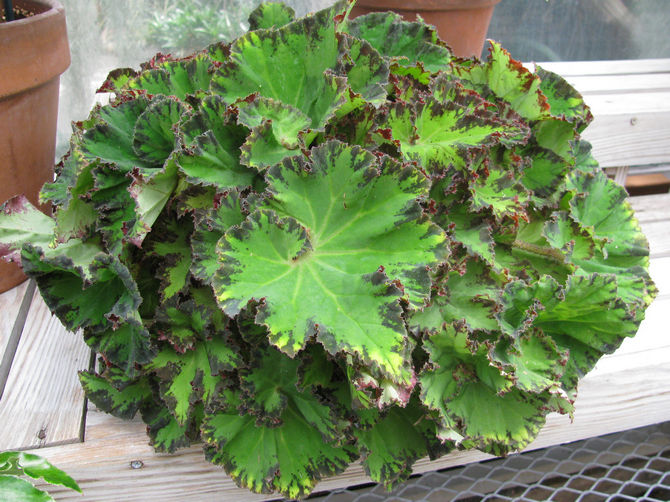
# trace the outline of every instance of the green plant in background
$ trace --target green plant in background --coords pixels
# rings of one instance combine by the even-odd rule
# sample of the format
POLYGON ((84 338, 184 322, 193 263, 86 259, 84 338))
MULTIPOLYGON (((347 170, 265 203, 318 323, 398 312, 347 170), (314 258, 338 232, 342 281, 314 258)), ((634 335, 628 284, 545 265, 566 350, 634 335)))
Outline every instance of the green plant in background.
POLYGON ((7 451, 0 453, 0 500, 7 502, 46 502, 55 500, 49 494, 36 488, 28 481, 20 477, 24 475, 34 479, 42 479, 47 483, 54 485, 61 485, 81 493, 81 490, 75 481, 67 474, 54 466, 41 456, 22 452, 7 451))
POLYGON ((101 370, 79 375, 89 398, 100 408, 125 419, 140 413, 156 450, 170 451, 203 440, 206 458, 223 466, 237 483, 259 493, 277 491, 288 497, 306 497, 321 477, 336 474, 359 456, 370 477, 392 489, 408 477, 415 460, 427 454, 434 458, 456 448, 475 448, 497 455, 521 449, 534 439, 549 412, 571 413, 579 379, 637 329, 656 291, 648 273, 648 247, 621 187, 608 180, 578 136, 592 118, 580 95, 559 76, 539 69, 533 75, 495 44, 486 62, 455 59, 429 26, 382 13, 348 20, 346 3, 297 20, 281 4, 265 4, 250 15, 250 32, 229 44, 215 44, 184 59, 155 57, 138 71, 113 71, 102 88, 114 94, 111 104, 94 108, 88 120, 78 123, 56 181, 44 187, 42 197, 55 205, 54 218, 43 215, 20 196, 5 203, 0 220, 0 255, 18 260, 37 283, 47 304, 70 330, 82 330, 86 342, 101 355, 101 370))
POLYGON ((148 25, 146 40, 149 45, 159 47, 164 51, 172 52, 176 55, 183 55, 218 40, 229 41, 245 32, 247 28, 246 20, 251 9, 247 2, 241 1, 221 0, 214 2, 202 0, 176 0, 161 12, 155 12, 148 25))

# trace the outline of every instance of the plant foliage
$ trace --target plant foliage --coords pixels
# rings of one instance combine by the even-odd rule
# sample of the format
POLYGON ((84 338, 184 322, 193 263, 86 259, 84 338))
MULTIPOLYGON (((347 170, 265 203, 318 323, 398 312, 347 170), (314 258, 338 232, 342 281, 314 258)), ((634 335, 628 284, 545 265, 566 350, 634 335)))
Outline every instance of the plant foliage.
POLYGON ((392 488, 409 476, 413 462, 426 454, 434 458, 455 448, 475 448, 498 455, 522 449, 533 440, 550 412, 571 413, 579 378, 636 331, 656 291, 648 273, 648 246, 622 190, 604 175, 579 135, 592 118, 580 95, 558 75, 539 69, 532 74, 495 43, 486 61, 455 59, 431 27, 382 13, 348 20, 349 3, 342 3, 296 21, 291 10, 271 3, 253 12, 250 32, 228 45, 218 43, 186 58, 157 57, 136 70, 113 71, 102 88, 114 97, 76 126, 70 151, 58 167, 58 178, 42 190, 43 201, 55 204, 54 218, 44 216, 20 196, 4 204, 0 221, 0 254, 19 261, 37 283, 48 305, 69 329, 79 330, 104 361, 100 372, 81 372, 82 384, 97 407, 127 419, 140 412, 156 450, 168 451, 203 440, 207 459, 222 465, 237 483, 258 492, 277 491, 288 497, 306 497, 320 478, 338 473, 359 456, 372 479, 392 488))
POLYGON ((81 490, 75 481, 67 474, 53 465, 41 456, 23 452, 7 451, 0 453, 0 497, 3 501, 14 502, 49 502, 55 500, 52 496, 36 487, 21 476, 25 476, 37 480, 42 479, 45 483, 63 486, 81 493, 81 490))

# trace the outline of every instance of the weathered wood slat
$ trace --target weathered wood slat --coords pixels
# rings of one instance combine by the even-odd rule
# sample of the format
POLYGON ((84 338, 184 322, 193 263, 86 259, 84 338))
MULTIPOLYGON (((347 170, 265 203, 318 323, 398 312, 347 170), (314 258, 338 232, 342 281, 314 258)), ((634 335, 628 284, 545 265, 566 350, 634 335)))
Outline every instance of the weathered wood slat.
MULTIPOLYGON (((628 112, 617 115, 601 114, 594 106, 593 111, 595 119, 583 133, 583 138, 591 143, 593 147, 593 155, 602 167, 635 166, 664 163, 670 158, 670 109, 663 111, 643 112, 628 112)), ((670 105, 670 89, 667 94, 667 98, 670 105)), ((587 99, 588 104, 593 103, 587 99)))
POLYGON ((89 367, 90 350, 83 341, 81 336, 69 333, 50 312, 36 291, 31 308, 31 314, 26 323, 9 375, 5 391, 0 402, 0 450, 39 447, 80 441, 81 422, 84 410, 84 395, 77 377, 77 371, 89 367))
POLYGON ((587 98, 594 94, 634 93, 656 91, 667 91, 670 87, 670 60, 664 73, 624 75, 609 75, 595 76, 591 75, 577 76, 567 76, 566 80, 583 94, 587 98))
POLYGON ((630 203, 635 212, 635 216, 641 223, 644 222, 668 221, 670 227, 670 194, 656 194, 654 195, 646 195, 629 198, 630 203))
POLYGON ((8 343, 18 315, 20 307, 28 285, 28 281, 26 281, 16 287, 4 293, 0 294, 0 356, 3 354, 8 343))
POLYGON ((670 59, 664 58, 657 58, 655 59, 625 60, 588 61, 566 62, 538 62, 537 65, 566 77, 575 76, 612 75, 614 76, 623 75, 650 74, 664 72, 668 72, 670 65, 670 59))

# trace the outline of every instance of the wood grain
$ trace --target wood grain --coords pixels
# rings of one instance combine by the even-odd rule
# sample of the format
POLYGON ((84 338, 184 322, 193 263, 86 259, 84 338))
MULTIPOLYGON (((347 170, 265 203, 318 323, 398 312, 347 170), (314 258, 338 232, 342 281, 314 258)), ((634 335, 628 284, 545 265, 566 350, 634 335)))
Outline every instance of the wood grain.
POLYGON ((559 74, 565 77, 574 76, 615 75, 625 75, 650 74, 670 71, 670 59, 658 58, 656 59, 620 60, 592 61, 562 62, 547 62, 529 63, 527 66, 531 69, 536 64, 548 70, 559 74))
POLYGON ((2 355, 8 342, 17 317, 19 309, 28 285, 28 280, 21 284, 1 294, 0 295, 0 355, 2 355))
MULTIPOLYGON (((635 166, 665 163, 670 159, 670 109, 666 111, 640 112, 632 112, 616 115, 599 114, 594 108, 594 120, 581 136, 592 144, 594 156, 602 167, 635 166)), ((665 99, 670 103, 670 89, 665 99)), ((629 174, 635 174, 633 169, 629 174)))
POLYGON ((595 76, 591 75, 577 76, 567 76, 566 80, 583 94, 587 98, 593 94, 601 94, 628 93, 633 92, 637 93, 655 91, 667 91, 670 87, 670 62, 665 72, 649 74, 649 73, 642 74, 622 75, 609 75, 595 76))
POLYGON ((53 317, 36 291, 31 308, 31 314, 26 323, 14 360, 0 405, 0 450, 42 447, 50 445, 80 441, 81 422, 83 415, 84 395, 77 377, 77 370, 88 368, 90 350, 83 341, 81 336, 70 333, 53 317))

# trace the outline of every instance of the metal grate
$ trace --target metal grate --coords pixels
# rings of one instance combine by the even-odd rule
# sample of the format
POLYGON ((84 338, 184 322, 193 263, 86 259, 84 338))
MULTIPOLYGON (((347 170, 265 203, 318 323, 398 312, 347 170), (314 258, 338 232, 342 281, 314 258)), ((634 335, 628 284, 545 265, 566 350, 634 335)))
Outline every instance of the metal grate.
POLYGON ((633 501, 670 502, 670 421, 660 424, 589 439, 498 459, 413 476, 394 492, 388 493, 380 485, 369 484, 328 493, 315 493, 308 499, 312 502, 437 502, 458 501, 462 502, 543 501, 566 502, 633 501))

